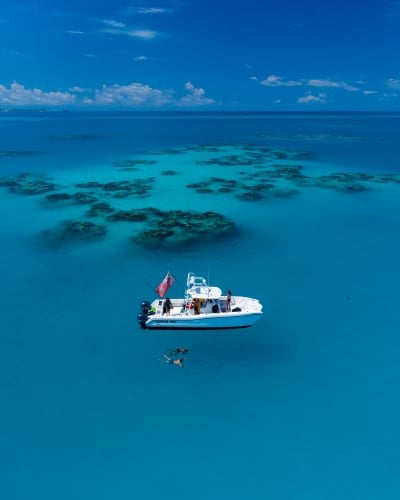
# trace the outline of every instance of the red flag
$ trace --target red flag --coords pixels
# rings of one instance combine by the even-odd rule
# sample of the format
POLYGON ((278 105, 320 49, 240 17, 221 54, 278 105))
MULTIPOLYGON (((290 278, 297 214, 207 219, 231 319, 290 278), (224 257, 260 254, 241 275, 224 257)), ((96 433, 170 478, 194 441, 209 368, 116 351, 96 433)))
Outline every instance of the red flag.
POLYGON ((160 284, 156 289, 156 291, 161 298, 163 298, 168 290, 172 285, 174 282, 174 278, 170 273, 168 270, 168 272, 163 280, 160 284))

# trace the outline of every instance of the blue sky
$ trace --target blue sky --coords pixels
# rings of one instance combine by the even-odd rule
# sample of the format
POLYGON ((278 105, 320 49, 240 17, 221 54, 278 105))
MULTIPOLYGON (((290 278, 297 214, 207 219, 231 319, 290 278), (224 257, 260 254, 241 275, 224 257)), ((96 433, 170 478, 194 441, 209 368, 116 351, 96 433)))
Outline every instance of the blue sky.
POLYGON ((0 7, 0 108, 31 107, 65 109, 128 109, 281 110, 373 110, 400 111, 400 0, 326 0, 162 0, 153 2, 129 0, 32 0, 8 2, 2 0, 0 7))

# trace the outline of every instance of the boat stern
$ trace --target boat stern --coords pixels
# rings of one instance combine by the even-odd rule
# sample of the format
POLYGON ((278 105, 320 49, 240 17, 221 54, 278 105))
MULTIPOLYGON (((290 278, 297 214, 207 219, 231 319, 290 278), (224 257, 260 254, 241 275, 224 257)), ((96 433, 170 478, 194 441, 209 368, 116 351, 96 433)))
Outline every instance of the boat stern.
POLYGON ((141 301, 140 311, 137 315, 137 321, 139 325, 140 325, 142 329, 146 329, 146 323, 150 314, 151 314, 151 303, 147 301, 141 301))

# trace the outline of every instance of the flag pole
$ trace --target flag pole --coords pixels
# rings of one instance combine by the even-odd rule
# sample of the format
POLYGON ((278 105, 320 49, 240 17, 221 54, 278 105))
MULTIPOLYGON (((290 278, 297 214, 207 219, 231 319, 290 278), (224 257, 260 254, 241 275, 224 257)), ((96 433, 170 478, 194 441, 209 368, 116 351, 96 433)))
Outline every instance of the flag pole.
POLYGON ((153 286, 148 282, 145 280, 144 281, 149 287, 154 292, 152 293, 157 293, 153 286))
POLYGON ((186 289, 185 288, 180 282, 181 281, 177 280, 173 275, 175 282, 183 289, 184 293, 186 289))

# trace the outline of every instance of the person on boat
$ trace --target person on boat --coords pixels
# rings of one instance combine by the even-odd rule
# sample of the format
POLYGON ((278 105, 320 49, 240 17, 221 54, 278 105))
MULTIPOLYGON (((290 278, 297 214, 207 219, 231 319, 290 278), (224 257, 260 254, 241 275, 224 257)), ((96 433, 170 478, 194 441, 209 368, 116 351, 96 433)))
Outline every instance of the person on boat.
POLYGON ((168 298, 166 298, 163 305, 163 314, 165 314, 169 316, 170 312, 170 311, 173 307, 171 300, 168 298))
POLYGON ((200 314, 200 303, 199 299, 195 298, 193 300, 193 305, 195 314, 198 315, 200 314))
POLYGON ((181 368, 183 368, 183 364, 184 360, 185 359, 181 358, 174 359, 164 354, 163 353, 163 358, 165 358, 160 360, 167 364, 176 365, 180 367, 181 368))
POLYGON ((231 290, 229 290, 227 291, 226 300, 226 311, 229 312, 231 311, 231 301, 232 295, 231 290))

